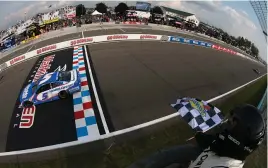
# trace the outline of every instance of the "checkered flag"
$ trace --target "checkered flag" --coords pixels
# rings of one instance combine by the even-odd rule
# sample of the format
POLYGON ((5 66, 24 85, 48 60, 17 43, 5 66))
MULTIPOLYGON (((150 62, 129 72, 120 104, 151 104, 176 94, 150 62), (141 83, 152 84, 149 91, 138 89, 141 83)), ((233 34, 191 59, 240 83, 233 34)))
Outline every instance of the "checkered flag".
POLYGON ((194 98, 181 98, 183 99, 178 99, 176 103, 175 104, 171 104, 172 107, 176 109, 179 114, 181 115, 182 119, 188 123, 191 127, 193 129, 197 131, 200 131, 205 132, 212 128, 221 123, 224 118, 224 117, 221 111, 217 108, 206 102, 205 101, 194 98))

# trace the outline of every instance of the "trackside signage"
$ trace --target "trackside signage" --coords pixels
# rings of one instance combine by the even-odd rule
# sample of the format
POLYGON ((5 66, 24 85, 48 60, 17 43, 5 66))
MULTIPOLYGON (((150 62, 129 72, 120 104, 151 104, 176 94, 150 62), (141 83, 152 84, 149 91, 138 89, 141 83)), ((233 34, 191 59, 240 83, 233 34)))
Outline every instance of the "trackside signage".
POLYGON ((37 54, 39 54, 50 51, 57 49, 57 45, 56 44, 52 45, 46 46, 37 50, 37 54))
POLYGON ((212 46, 212 44, 210 43, 205 42, 196 40, 188 39, 180 37, 175 37, 171 36, 169 40, 169 41, 173 42, 177 42, 187 44, 206 47, 209 48, 213 47, 212 46))
POLYGON ((237 55, 237 52, 233 51, 234 50, 229 49, 216 45, 212 45, 212 48, 218 50, 232 54, 237 55))
POLYGON ((128 39, 128 35, 114 35, 110 36, 107 36, 107 40, 121 40, 128 39))
POLYGON ((72 40, 70 43, 71 46, 80 45, 91 42, 93 42, 93 38, 89 37, 88 38, 84 38, 80 39, 72 40))
POLYGON ((11 60, 10 61, 10 65, 13 65, 24 60, 25 59, 25 55, 20 56, 16 57, 11 60))
POLYGON ((155 35, 140 35, 140 39, 152 39, 156 40, 157 38, 157 36, 155 35))
POLYGON ((83 38, 66 41, 55 44, 54 44, 40 48, 36 50, 31 51, 25 54, 12 59, 6 62, 5 62, 4 66, 0 66, 0 71, 1 71, 7 67, 21 62, 24 60, 30 59, 41 54, 60 49, 71 47, 77 45, 83 45, 87 43, 92 43, 92 42, 96 43, 101 42, 117 40, 140 40, 144 39, 153 40, 158 40, 165 41, 176 42, 193 45, 206 47, 237 55, 251 60, 256 62, 257 61, 247 57, 242 54, 226 48, 220 46, 205 42, 196 40, 188 39, 176 36, 164 36, 160 35, 144 34, 116 34, 112 35, 106 35, 90 37, 83 38))

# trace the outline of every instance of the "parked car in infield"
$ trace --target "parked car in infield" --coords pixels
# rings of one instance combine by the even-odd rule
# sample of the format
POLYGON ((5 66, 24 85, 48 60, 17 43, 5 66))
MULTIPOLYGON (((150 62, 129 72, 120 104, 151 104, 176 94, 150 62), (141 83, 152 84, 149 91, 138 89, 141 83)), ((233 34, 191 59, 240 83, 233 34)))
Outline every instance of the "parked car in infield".
POLYGON ((81 90, 80 79, 79 74, 77 70, 72 70, 70 71, 60 71, 44 74, 38 81, 28 84, 23 90, 20 95, 20 107, 29 107, 33 105, 36 105, 56 100, 61 99, 67 98, 70 95, 81 90))

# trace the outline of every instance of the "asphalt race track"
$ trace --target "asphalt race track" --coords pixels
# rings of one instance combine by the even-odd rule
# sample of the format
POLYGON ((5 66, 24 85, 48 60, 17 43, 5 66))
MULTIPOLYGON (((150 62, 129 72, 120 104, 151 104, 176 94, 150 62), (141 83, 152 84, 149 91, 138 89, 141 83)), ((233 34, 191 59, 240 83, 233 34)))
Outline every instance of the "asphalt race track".
MULTIPOLYGON (((101 120, 90 80, 90 74, 88 70, 91 66, 92 73, 97 89, 105 118, 110 132, 122 129, 139 124, 173 113, 174 111, 170 106, 176 99, 182 96, 186 96, 195 97, 206 100, 214 97, 246 83, 258 77, 258 75, 251 69, 256 68, 263 74, 267 72, 266 68, 254 62, 236 56, 206 48, 184 45, 178 43, 135 41, 127 42, 122 42, 105 43, 88 45, 87 50, 90 66, 85 62, 85 68, 83 69, 86 73, 87 83, 95 116, 96 124, 99 135, 104 134, 103 124, 101 120)), ((64 68, 67 70, 73 69, 73 63, 74 49, 70 48, 45 55, 20 64, 9 69, 0 74, 0 91, 1 95, 6 95, 0 97, 0 101, 5 103, 1 106, 2 111, 0 117, 0 152, 33 148, 73 141, 79 139, 76 128, 76 124, 77 117, 74 113, 74 101, 72 97, 62 100, 52 102, 36 106, 34 119, 34 123, 26 129, 19 128, 22 109, 18 108, 19 102, 18 97, 23 87, 35 78, 39 68, 44 60, 50 62, 46 72, 50 72, 64 68)), ((84 36, 122 33, 122 30, 116 29, 114 30, 84 32, 84 36)), ((42 45, 50 44, 57 42, 58 38, 54 38, 49 42, 43 40, 42 45)), ((145 32, 153 34, 167 34, 160 31, 156 32, 145 32)), ((82 57, 86 59, 84 48, 81 48, 82 57)), ((129 29, 127 33, 138 33, 138 31, 129 29)), ((37 44, 37 49, 41 44, 37 44)))
POLYGON ((236 56, 204 48, 174 43, 160 42, 121 42, 115 43, 93 45, 89 46, 89 52, 92 59, 97 76, 111 119, 116 130, 118 130, 152 120, 175 112, 169 105, 179 97, 189 96, 207 100, 244 84, 254 79, 259 76, 251 68, 256 68, 260 69, 262 74, 266 72, 265 68, 255 63, 236 56))

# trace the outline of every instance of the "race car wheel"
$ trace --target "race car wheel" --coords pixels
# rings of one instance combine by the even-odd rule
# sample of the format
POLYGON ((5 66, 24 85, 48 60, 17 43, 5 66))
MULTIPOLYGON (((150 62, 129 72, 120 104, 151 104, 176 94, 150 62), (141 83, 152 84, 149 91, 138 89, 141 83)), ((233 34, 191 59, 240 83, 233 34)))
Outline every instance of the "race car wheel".
POLYGON ((68 97, 68 95, 67 91, 60 91, 58 95, 60 99, 64 99, 68 97))
POLYGON ((29 101, 25 101, 24 103, 23 101, 23 107, 25 107, 25 108, 33 106, 33 102, 29 101))

